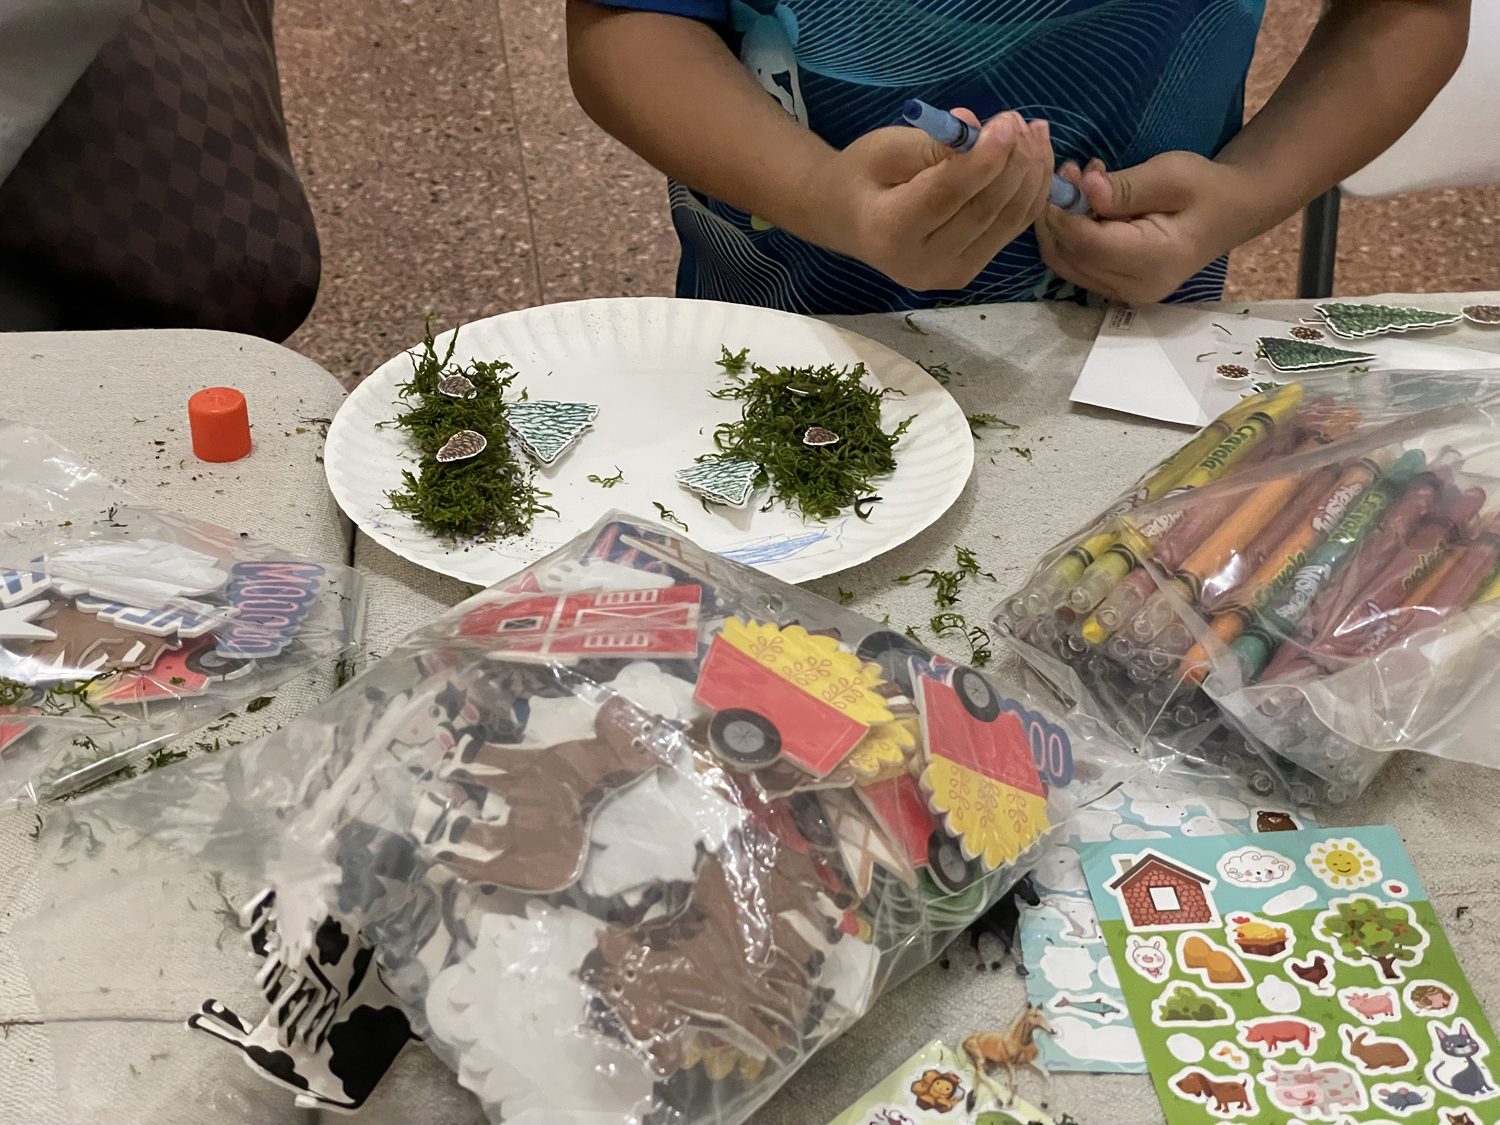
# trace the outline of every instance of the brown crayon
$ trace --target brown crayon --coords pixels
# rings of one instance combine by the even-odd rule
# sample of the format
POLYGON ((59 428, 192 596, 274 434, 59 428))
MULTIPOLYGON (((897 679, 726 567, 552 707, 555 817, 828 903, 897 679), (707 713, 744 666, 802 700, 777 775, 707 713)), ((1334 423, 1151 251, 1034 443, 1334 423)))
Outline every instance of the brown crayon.
POLYGON ((1396 613, 1446 553, 1449 545, 1463 535, 1487 498, 1483 489, 1473 488, 1453 496, 1439 512, 1431 512, 1419 522, 1407 540, 1343 614, 1332 618, 1332 628, 1325 627, 1310 649, 1315 656, 1351 657, 1380 648, 1397 634, 1396 613))
POLYGON ((1364 540, 1351 560, 1313 603, 1293 638, 1281 646, 1261 677, 1262 682, 1295 675, 1303 670, 1319 668, 1318 661, 1309 651, 1323 633, 1387 564, 1420 520, 1440 501, 1442 490, 1451 479, 1451 470, 1444 466, 1415 478, 1402 497, 1373 531, 1364 540))
MULTIPOLYGON (((1209 624, 1211 631, 1227 646, 1242 634, 1247 623, 1296 573, 1311 550, 1320 543, 1377 478, 1390 459, 1387 454, 1381 462, 1365 457, 1344 468, 1332 493, 1297 528, 1272 550, 1263 564, 1237 592, 1234 607, 1213 617, 1209 624)), ((1200 642, 1183 659, 1180 669, 1183 680, 1201 684, 1207 675, 1209 661, 1206 649, 1200 642)))

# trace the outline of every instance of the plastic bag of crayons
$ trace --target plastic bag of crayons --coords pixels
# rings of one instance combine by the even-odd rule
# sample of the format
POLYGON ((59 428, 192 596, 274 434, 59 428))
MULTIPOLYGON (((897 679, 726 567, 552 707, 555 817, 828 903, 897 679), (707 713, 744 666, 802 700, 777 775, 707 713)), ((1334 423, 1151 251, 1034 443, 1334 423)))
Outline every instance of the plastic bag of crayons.
MULTIPOLYGON (((36 428, 0 419, 0 686, 0 802, 27 805, 65 796, 112 776, 183 757, 189 751, 173 741, 242 710, 234 726, 217 726, 223 741, 254 736, 291 713, 290 699, 260 715, 287 682, 317 670, 331 679, 336 661, 356 652, 362 616, 362 579, 342 563, 318 562, 245 534, 143 503, 36 428)), ((219 738, 200 744, 212 750, 219 738)))
POLYGON ((1260 793, 1284 783, 1298 803, 1346 804, 1361 793, 1394 750, 1408 748, 1500 767, 1494 734, 1500 721, 1500 423, 1500 371, 1320 373, 1246 397, 1150 473, 1088 526, 1047 554, 1022 589, 996 607, 996 624, 1055 688, 1147 756, 1172 754, 1231 767, 1260 793))
MULTIPOLYGON (((265 1072, 282 1107, 357 1109, 414 1031, 451 1067, 497 1122, 739 1123, 815 1051, 931 958, 1009 889, 1071 811, 1142 770, 1139 759, 1061 725, 1065 716, 1015 682, 996 684, 849 610, 703 550, 667 527, 614 515, 560 550, 423 627, 333 696, 259 744, 183 762, 76 799, 49 816, 43 836, 46 903, 17 940, 43 1010, 68 1013, 53 1041, 123 994, 163 1011, 192 986, 190 1045, 172 1039, 171 1062, 199 1074, 265 1072), (257 973, 241 953, 218 975, 220 914, 157 908, 186 886, 204 894, 221 872, 259 960, 257 973), (115 919, 117 932, 74 940, 83 915, 115 919)), ((76 1061, 76 1067, 147 1065, 145 1041, 76 1061)), ((140 1090, 141 1084, 75 1078, 72 1087, 140 1090)), ((413 1096, 395 1080, 382 1099, 413 1096)))

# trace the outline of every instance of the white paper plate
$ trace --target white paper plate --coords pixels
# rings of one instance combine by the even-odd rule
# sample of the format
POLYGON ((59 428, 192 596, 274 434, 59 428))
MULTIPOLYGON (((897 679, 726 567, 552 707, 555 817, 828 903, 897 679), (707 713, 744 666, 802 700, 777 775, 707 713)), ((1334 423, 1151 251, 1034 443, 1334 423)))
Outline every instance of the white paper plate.
MULTIPOLYGON (((395 417, 401 404, 394 388, 412 373, 406 351, 383 364, 352 392, 331 424, 324 453, 329 488, 346 514, 373 539, 421 566, 487 587, 574 538, 612 508, 655 520, 658 501, 684 521, 694 542, 791 582, 805 581, 862 563, 908 540, 935 521, 957 499, 973 467, 973 441, 964 414, 952 397, 919 366, 881 344, 814 319, 750 306, 670 298, 592 300, 526 309, 467 324, 459 332, 456 361, 508 359, 521 373, 513 388, 527 387, 531 398, 592 402, 602 407, 593 427, 553 466, 536 474, 561 516, 540 515, 528 536, 489 543, 451 545, 389 508, 387 497, 417 461, 400 429, 376 426, 395 417), (740 403, 715 399, 707 393, 724 385, 725 375, 716 364, 722 344, 768 366, 865 363, 872 384, 904 391, 886 398, 881 413, 887 430, 912 413, 918 416, 896 450, 898 469, 876 485, 882 498, 864 522, 849 511, 825 523, 804 520, 779 504, 763 513, 764 490, 744 512, 716 506, 707 512, 673 475, 713 448, 714 427, 739 416, 740 403), (609 478, 619 467, 625 481, 609 490, 587 481, 590 474, 609 478)), ((450 334, 437 339, 441 355, 450 334)))

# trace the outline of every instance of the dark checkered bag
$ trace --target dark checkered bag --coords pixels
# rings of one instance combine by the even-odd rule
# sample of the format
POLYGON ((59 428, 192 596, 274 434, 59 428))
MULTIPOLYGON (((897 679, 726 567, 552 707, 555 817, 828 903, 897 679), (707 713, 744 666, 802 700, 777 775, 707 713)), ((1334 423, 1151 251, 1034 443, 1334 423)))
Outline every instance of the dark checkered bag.
POLYGON ((141 9, 102 50, 0 188, 0 256, 12 272, 23 271, 55 289, 63 323, 69 327, 164 326, 227 329, 282 340, 302 322, 316 297, 321 260, 314 221, 289 151, 272 38, 272 0, 145 0, 141 9))

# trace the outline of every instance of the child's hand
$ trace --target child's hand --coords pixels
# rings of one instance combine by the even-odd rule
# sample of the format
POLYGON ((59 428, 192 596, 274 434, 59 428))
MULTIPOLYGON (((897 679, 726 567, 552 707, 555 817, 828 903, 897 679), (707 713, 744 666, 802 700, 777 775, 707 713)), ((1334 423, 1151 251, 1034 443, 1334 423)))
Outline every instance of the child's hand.
POLYGON ((1035 227, 1044 261, 1058 275, 1109 299, 1134 305, 1162 300, 1205 265, 1256 233, 1243 174, 1233 167, 1189 152, 1174 151, 1159 155, 1142 164, 1110 174, 1097 159, 1081 172, 1075 165, 1066 165, 1059 174, 1083 188, 1099 218, 1070 214, 1056 207, 1047 207, 1035 227))
MULTIPOLYGON (((916 129, 902 126, 873 130, 824 162, 812 173, 805 196, 802 236, 868 263, 899 283, 915 290, 958 289, 967 285, 1002 248, 1035 222, 1045 209, 1053 164, 1049 125, 1043 120, 1029 123, 1011 111, 988 121, 971 151, 957 154, 916 129)), ((953 111, 976 127, 979 121, 967 110, 953 111)))

